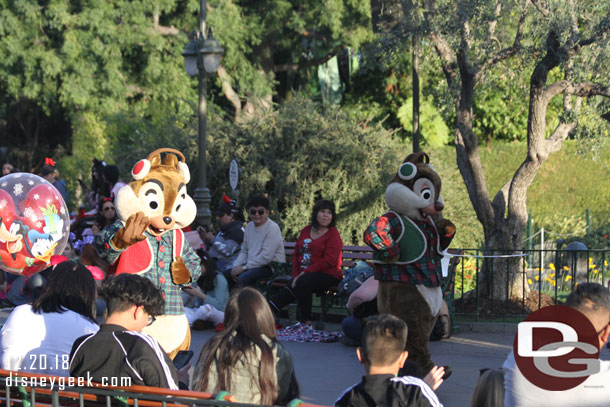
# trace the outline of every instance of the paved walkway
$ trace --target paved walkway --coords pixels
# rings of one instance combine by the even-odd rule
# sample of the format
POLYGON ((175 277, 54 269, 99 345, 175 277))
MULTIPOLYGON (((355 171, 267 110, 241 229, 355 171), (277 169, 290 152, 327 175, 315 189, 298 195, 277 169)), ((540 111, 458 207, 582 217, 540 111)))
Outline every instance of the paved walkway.
MULTIPOLYGON (((465 326, 450 339, 429 343, 433 359, 438 365, 450 365, 453 371, 452 375, 437 391, 437 395, 445 407, 463 407, 469 405, 472 392, 476 383, 479 368, 500 368, 511 347, 514 335, 511 327, 492 328, 478 327, 476 332, 469 331, 469 326, 465 326)), ((355 348, 346 346, 340 343, 308 343, 282 342, 293 356, 298 381, 301 387, 302 399, 309 403, 324 405, 332 405, 345 388, 359 381, 365 372, 356 359, 355 348)), ((192 349, 198 354, 205 340, 213 335, 214 331, 193 331, 192 349)), ((339 325, 331 325, 326 329, 333 330, 339 329, 339 325)))

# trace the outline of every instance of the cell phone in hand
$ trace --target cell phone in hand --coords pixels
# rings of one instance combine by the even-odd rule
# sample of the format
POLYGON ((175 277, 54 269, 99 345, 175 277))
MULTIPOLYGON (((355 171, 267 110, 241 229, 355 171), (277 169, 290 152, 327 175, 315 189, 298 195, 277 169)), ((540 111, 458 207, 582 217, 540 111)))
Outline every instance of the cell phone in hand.
POLYGON ((185 366, 191 359, 192 358, 194 353, 190 350, 186 351, 182 350, 177 353, 173 360, 173 363, 177 371, 178 370, 179 370, 185 366))

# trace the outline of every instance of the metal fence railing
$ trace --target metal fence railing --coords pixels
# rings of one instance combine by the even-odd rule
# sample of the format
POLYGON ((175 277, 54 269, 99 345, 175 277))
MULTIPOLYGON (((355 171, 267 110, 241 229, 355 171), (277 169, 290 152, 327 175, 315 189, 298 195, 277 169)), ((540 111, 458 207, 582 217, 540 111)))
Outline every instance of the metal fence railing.
POLYGON ((607 287, 610 280, 610 249, 596 250, 561 250, 551 249, 510 251, 506 250, 496 250, 488 251, 477 249, 462 249, 461 260, 456 269, 454 291, 454 311, 456 316, 480 318, 513 318, 522 317, 541 307, 561 302, 567 297, 577 284, 584 282, 596 282, 607 287))
MULTIPOLYGON (((122 406, 174 407, 183 406, 187 407, 210 406, 237 407, 266 407, 258 405, 238 403, 227 401, 230 397, 226 392, 215 394, 182 390, 171 390, 145 386, 113 387, 91 386, 81 385, 76 378, 52 376, 4 370, 0 370, 0 406, 17 406, 28 407, 39 406, 98 407, 122 406)), ((322 407, 304 403, 296 399, 290 403, 297 407, 322 407)))

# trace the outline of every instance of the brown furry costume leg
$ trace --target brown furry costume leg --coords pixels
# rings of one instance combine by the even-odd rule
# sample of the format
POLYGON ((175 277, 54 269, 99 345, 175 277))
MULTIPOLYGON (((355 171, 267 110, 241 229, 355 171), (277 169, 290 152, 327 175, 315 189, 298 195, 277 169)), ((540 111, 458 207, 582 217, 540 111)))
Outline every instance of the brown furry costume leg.
POLYGON ((391 314, 401 319, 407 324, 408 330, 406 349, 409 353, 408 360, 415 362, 423 375, 427 374, 435 365, 431 360, 427 344, 429 340, 429 336, 433 328, 435 318, 431 313, 429 306, 418 290, 417 285, 393 281, 379 281, 379 286, 377 300, 378 309, 380 313, 384 313, 391 314))

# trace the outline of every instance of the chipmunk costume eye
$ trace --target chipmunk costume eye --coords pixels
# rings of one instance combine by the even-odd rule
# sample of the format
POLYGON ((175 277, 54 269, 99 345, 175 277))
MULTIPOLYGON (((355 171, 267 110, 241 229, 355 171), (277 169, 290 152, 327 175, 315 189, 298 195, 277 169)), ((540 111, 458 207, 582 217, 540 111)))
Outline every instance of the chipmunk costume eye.
POLYGON ((413 179, 417 174, 417 168, 413 163, 409 162, 405 162, 399 167, 398 171, 398 175, 400 179, 407 181, 413 179))
POLYGON ((434 185, 429 179, 425 178, 421 178, 416 180, 414 184, 413 191, 418 195, 424 200, 430 204, 434 203, 435 199, 435 195, 436 193, 434 185))
POLYGON ((186 191, 186 186, 182 183, 179 188, 179 191, 174 204, 174 208, 173 213, 178 213, 182 208, 187 196, 186 191))
POLYGON ((150 212, 149 215, 159 214, 163 213, 164 207, 164 198, 163 191, 164 187, 162 183, 155 179, 151 179, 144 184, 138 193, 138 197, 145 205, 150 212))

